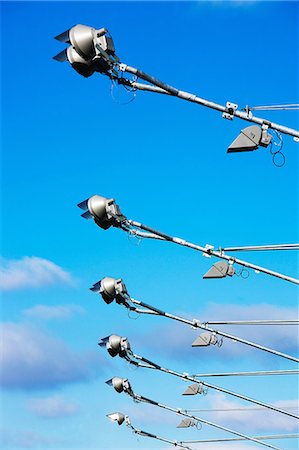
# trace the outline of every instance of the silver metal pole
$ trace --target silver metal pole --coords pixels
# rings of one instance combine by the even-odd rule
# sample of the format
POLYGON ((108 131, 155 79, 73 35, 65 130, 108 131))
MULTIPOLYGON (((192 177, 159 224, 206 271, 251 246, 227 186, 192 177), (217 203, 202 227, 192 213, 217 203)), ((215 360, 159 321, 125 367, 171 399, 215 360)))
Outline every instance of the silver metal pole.
POLYGON ((187 417, 202 423, 213 427, 229 433, 233 434, 242 438, 242 439, 252 441, 264 446, 271 448, 277 449, 277 447, 273 447, 272 445, 265 443, 254 437, 251 437, 243 433, 238 432, 226 427, 217 424, 190 414, 183 410, 178 408, 174 408, 156 401, 147 398, 138 394, 133 393, 129 394, 132 398, 138 401, 148 403, 159 407, 163 409, 168 410, 182 416, 187 417))
POLYGON ((205 322, 208 326, 208 324, 213 325, 298 325, 299 321, 297 320, 246 320, 243 320, 239 321, 209 321, 205 322))
MULTIPOLYGON (((220 392, 222 392, 249 402, 266 408, 294 418, 299 419, 299 416, 291 412, 283 410, 272 405, 270 405, 260 401, 229 390, 200 380, 198 380, 196 376, 191 376, 186 373, 180 373, 167 368, 162 367, 151 361, 143 357, 136 354, 132 353, 132 357, 136 359, 146 363, 150 365, 148 368, 159 370, 166 373, 176 376, 182 379, 190 381, 194 383, 198 383, 209 388, 214 389, 220 392)), ((127 361, 131 361, 131 357, 128 357, 127 361)), ((139 364, 135 362, 135 366, 139 364)))
POLYGON ((268 245, 252 246, 234 247, 230 247, 220 248, 217 250, 221 252, 230 251, 234 252, 239 251, 272 251, 276 250, 280 251, 295 250, 299 250, 299 244, 295 243, 297 244, 288 244, 268 245))
POLYGON ((198 328, 227 338, 244 344, 275 355, 295 362, 299 362, 299 358, 294 357, 290 355, 277 351, 253 342, 222 331, 211 328, 204 323, 204 324, 196 320, 191 320, 183 318, 161 310, 141 301, 135 299, 129 296, 123 297, 128 301, 130 301, 135 304, 145 307, 154 312, 154 314, 166 317, 186 324, 190 325, 194 328, 198 328))
MULTIPOLYGON (((218 251, 197 245, 180 238, 171 236, 154 229, 146 225, 133 220, 128 219, 127 222, 129 225, 145 230, 162 238, 167 241, 175 243, 182 246, 188 247, 201 252, 209 256, 214 256, 220 259, 224 259, 230 263, 235 263, 247 268, 250 268, 258 272, 266 273, 267 274, 293 283, 299 285, 299 280, 297 279, 271 270, 248 262, 223 253, 218 251)), ((138 230, 134 232, 138 235, 138 230)))
MULTIPOLYGON (((188 92, 182 91, 175 88, 162 82, 140 70, 131 66, 122 63, 119 67, 121 71, 130 73, 136 75, 141 78, 164 90, 169 93, 169 94, 188 101, 196 103, 209 108, 217 110, 221 112, 227 112, 227 107, 205 99, 197 96, 188 92)), ((299 138, 299 131, 281 125, 270 121, 269 120, 253 116, 250 111, 246 112, 235 110, 232 115, 243 120, 261 125, 266 124, 270 128, 297 138, 299 138)))
POLYGON ((195 374, 194 376, 199 377, 218 377, 239 376, 255 376, 276 375, 297 375, 299 372, 299 370, 275 370, 271 371, 266 371, 238 372, 216 373, 209 373, 207 374, 203 373, 199 374, 195 374))
MULTIPOLYGON (((224 438, 220 439, 212 439, 196 440, 180 441, 183 443, 204 443, 223 442, 238 441, 245 440, 245 438, 224 438)), ((276 435, 270 435, 258 436, 254 436, 255 438, 260 440, 277 439, 279 439, 298 438, 299 436, 298 434, 280 434, 276 435)))

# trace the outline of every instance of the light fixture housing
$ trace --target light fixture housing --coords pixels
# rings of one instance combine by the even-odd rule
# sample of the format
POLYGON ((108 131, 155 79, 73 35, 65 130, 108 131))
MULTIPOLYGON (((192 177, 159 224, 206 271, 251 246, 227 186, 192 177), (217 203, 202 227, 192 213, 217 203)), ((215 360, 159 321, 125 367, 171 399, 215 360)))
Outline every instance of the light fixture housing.
POLYGON ((106 415, 106 416, 109 420, 118 424, 119 426, 126 421, 127 415, 126 417, 123 413, 117 412, 113 413, 111 413, 106 415))
POLYGON ((216 335, 208 331, 201 333, 199 337, 192 343, 192 347, 204 346, 215 345, 218 343, 218 340, 216 335))
POLYGON ((60 62, 69 61, 72 67, 81 75, 85 77, 91 76, 94 72, 107 73, 111 68, 111 62, 109 59, 109 55, 115 56, 115 50, 112 38, 107 36, 108 30, 104 28, 98 29, 84 25, 79 24, 75 26, 55 37, 58 41, 71 44, 68 48, 52 58, 60 62))
POLYGON ((205 390, 203 385, 200 383, 195 383, 191 385, 183 392, 182 396, 183 395, 189 395, 204 394, 205 390))
POLYGON ((102 347, 106 347, 107 350, 110 355, 110 356, 114 357, 118 355, 121 357, 126 357, 127 353, 131 351, 130 345, 127 338, 126 337, 122 337, 118 335, 112 334, 112 335, 102 338, 98 345, 102 347))
POLYGON ((241 131, 239 135, 230 145, 227 150, 227 153, 250 151, 257 150, 259 146, 267 147, 271 143, 272 138, 271 134, 267 133, 266 129, 264 129, 257 125, 252 125, 247 127, 241 131))
POLYGON ((193 419, 189 418, 184 418, 177 426, 176 428, 184 428, 193 427, 197 426, 197 421, 196 423, 193 419))
POLYGON ((98 226, 106 230, 112 226, 119 227, 121 222, 127 219, 122 214, 118 206, 113 198, 109 199, 100 195, 93 195, 93 196, 81 202, 77 205, 81 210, 86 210, 81 216, 86 219, 93 219, 98 226))
POLYGON ((105 382, 108 384, 108 385, 113 387, 116 391, 116 392, 121 393, 124 391, 127 392, 132 392, 131 386, 127 378, 113 377, 113 378, 105 382))
POLYGON ((203 278, 206 279, 224 278, 227 276, 232 276, 235 274, 235 270, 231 263, 230 265, 224 261, 217 261, 203 276, 203 278))
POLYGON ((128 293, 125 285, 122 281, 122 279, 118 279, 111 277, 106 277, 101 280, 93 285, 93 286, 89 289, 100 294, 105 302, 109 304, 113 302, 113 300, 122 300, 124 295, 128 293))

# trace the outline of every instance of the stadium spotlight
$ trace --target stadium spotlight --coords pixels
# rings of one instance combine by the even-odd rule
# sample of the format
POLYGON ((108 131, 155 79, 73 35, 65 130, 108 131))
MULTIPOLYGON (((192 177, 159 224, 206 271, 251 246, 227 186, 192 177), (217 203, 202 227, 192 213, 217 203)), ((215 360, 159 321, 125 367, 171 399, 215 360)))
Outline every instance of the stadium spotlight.
POLYGON ((235 270, 232 264, 227 263, 224 261, 219 261, 214 264, 203 276, 204 279, 208 279, 223 278, 227 276, 231 277, 235 274, 235 270))
POLYGON ((98 29, 79 24, 55 37, 55 39, 61 42, 70 44, 72 44, 53 58, 59 62, 69 61, 72 67, 81 75, 87 78, 91 76, 94 72, 98 72, 106 74, 112 69, 114 61, 112 57, 116 58, 113 41, 111 37, 107 36, 108 30, 105 28, 98 29))
POLYGON ((102 196, 98 195, 93 195, 93 196, 83 201, 77 205, 81 209, 86 211, 80 216, 86 219, 93 219, 98 226, 106 230, 112 226, 116 227, 120 226, 120 224, 125 218, 122 214, 119 208, 116 204, 114 199, 108 199, 102 196))
POLYGON ((124 378, 117 377, 113 377, 113 378, 105 382, 108 384, 108 385, 113 387, 116 391, 116 392, 121 393, 124 391, 128 393, 132 393, 132 389, 128 379, 124 378))
POLYGON ((123 296, 128 293, 125 285, 122 281, 122 279, 117 279, 110 277, 106 277, 94 284, 90 289, 91 291, 99 293, 102 297, 104 301, 108 304, 112 303, 114 299, 117 301, 118 299, 123 300, 123 296))
POLYGON ((267 147, 271 143, 272 137, 267 131, 268 127, 266 126, 261 127, 257 125, 253 125, 248 127, 247 127, 241 131, 239 135, 232 143, 227 149, 227 153, 237 152, 252 151, 256 150, 260 146, 267 147))
POLYGON ((126 424, 130 424, 128 416, 124 415, 125 414, 118 412, 114 412, 116 413, 111 413, 106 415, 106 416, 111 422, 115 422, 116 423, 120 426, 121 425, 125 422, 126 424))
POLYGON ((113 335, 107 336, 109 337, 102 338, 98 345, 102 347, 106 347, 107 350, 109 354, 113 357, 114 357, 118 355, 121 357, 126 357, 127 353, 131 351, 129 342, 128 342, 127 338, 112 334, 113 335))

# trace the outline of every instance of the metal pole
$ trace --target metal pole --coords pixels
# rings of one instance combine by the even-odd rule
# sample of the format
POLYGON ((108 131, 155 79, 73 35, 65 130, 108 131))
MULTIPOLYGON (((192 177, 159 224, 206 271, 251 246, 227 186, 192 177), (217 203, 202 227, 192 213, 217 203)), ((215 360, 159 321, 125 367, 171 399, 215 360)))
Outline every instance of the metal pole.
POLYGON ((135 299, 129 296, 123 297, 128 301, 130 301, 135 304, 145 307, 153 311, 157 315, 163 316, 186 324, 190 325, 194 328, 198 328, 227 338, 244 344, 275 355, 295 362, 299 362, 299 358, 294 357, 292 356, 261 345, 233 335, 227 333, 223 331, 213 329, 209 327, 205 324, 203 324, 196 320, 191 320, 183 318, 161 310, 141 301, 135 299))
MULTIPOLYGON (((212 439, 196 440, 180 441, 183 443, 204 443, 223 442, 238 441, 245 440, 245 438, 224 438, 220 439, 212 439)), ((277 439, 298 438, 299 436, 298 434, 280 434, 276 435, 255 436, 254 435, 255 438, 260 440, 277 439)))
POLYGON ((263 371, 241 372, 234 372, 220 373, 196 374, 193 376, 200 377, 218 377, 239 376, 255 376, 276 375, 297 375, 299 372, 299 370, 274 370, 272 371, 263 371))
POLYGON ((297 244, 288 244, 268 245, 253 246, 235 247, 229 247, 221 248, 217 251, 233 251, 231 252, 240 251, 269 251, 278 250, 282 251, 293 250, 299 250, 299 244, 295 243, 297 244))
POLYGON ((244 320, 240 321, 209 321, 205 322, 208 326, 208 324, 215 325, 298 325, 299 321, 297 320, 251 320, 245 321, 247 320, 244 320))
POLYGON ((271 448, 277 449, 277 447, 273 447, 272 445, 265 443, 261 441, 257 438, 248 436, 248 435, 235 431, 229 428, 225 427, 204 419, 198 417, 188 413, 178 408, 174 408, 156 401, 147 398, 138 394, 129 394, 132 398, 138 401, 148 403, 170 411, 185 417, 187 417, 202 423, 232 434, 240 437, 245 440, 249 440, 257 443, 264 446, 271 448))
POLYGON ((295 278, 273 271, 269 269, 265 268, 225 254, 221 252, 194 244, 183 239, 177 237, 173 237, 152 228, 146 225, 133 220, 128 219, 127 222, 130 225, 150 232, 170 242, 172 242, 182 246, 188 247, 201 252, 209 256, 214 256, 220 259, 223 259, 231 263, 235 263, 245 267, 250 268, 258 272, 266 273, 267 274, 293 283, 299 285, 299 280, 295 278))
MULTIPOLYGON (((191 381, 191 382, 200 384, 207 387, 230 395, 266 408, 294 418, 299 419, 299 416, 295 414, 288 411, 283 410, 272 405, 270 405, 260 401, 229 390, 200 380, 198 380, 196 376, 191 376, 186 373, 183 374, 172 370, 167 368, 164 368, 149 360, 141 356, 132 353, 131 356, 136 359, 146 363, 150 365, 148 368, 156 369, 161 371, 178 377, 185 380, 191 381)), ((131 361, 130 357, 128 357, 127 361, 131 361)), ((135 362, 135 366, 139 364, 135 362)))
MULTIPOLYGON (((227 112, 227 107, 205 99, 199 97, 191 93, 179 90, 167 84, 136 68, 127 65, 122 63, 119 67, 120 71, 130 73, 135 75, 143 79, 164 90, 173 96, 192 102, 196 103, 209 108, 217 110, 221 112, 227 112)), ((253 116, 252 113, 235 110, 232 115, 243 120, 261 125, 266 124, 270 128, 297 138, 299 138, 299 131, 275 123, 258 117, 253 116)))

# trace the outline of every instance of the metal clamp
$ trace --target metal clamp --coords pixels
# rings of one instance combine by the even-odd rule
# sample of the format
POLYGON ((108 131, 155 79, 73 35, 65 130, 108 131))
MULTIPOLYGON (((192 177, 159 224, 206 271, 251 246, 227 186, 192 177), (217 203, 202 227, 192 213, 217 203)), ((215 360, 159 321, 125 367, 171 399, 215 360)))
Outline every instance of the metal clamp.
POLYGON ((264 147, 267 147, 270 143, 272 139, 272 135, 268 133, 268 129, 271 124, 270 122, 264 121, 262 125, 262 133, 261 137, 260 142, 259 144, 264 147))
POLYGON ((119 69, 121 72, 125 72, 126 70, 127 65, 123 63, 119 64, 119 69))
POLYGON ((207 251, 207 252, 202 253, 202 257, 203 256, 207 258, 211 258, 212 255, 211 254, 214 250, 214 246, 209 244, 207 244, 206 243, 205 248, 207 251))
POLYGON ((233 120, 235 111, 237 110, 238 106, 239 105, 229 102, 227 102, 226 105, 226 110, 227 111, 223 112, 222 117, 229 120, 233 120))

